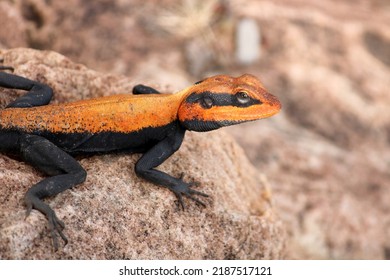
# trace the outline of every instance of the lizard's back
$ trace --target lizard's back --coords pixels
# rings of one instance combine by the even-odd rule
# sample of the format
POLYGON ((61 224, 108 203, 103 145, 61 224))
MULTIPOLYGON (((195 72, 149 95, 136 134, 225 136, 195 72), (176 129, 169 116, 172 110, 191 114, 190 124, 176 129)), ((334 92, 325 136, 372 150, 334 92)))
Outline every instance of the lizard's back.
POLYGON ((26 108, 8 108, 0 111, 0 129, 4 131, 16 131, 29 134, 41 135, 68 151, 80 152, 87 151, 106 151, 140 146, 144 145, 145 133, 149 136, 154 133, 156 139, 169 126, 176 121, 178 108, 181 100, 180 96, 173 94, 130 95, 122 94, 61 104, 57 104, 26 108))

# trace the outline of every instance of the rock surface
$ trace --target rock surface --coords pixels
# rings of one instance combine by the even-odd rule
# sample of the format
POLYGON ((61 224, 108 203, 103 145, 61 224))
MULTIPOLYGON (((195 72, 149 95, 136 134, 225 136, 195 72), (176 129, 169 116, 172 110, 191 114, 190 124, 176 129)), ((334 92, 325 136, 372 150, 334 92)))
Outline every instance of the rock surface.
MULTIPOLYGON (((186 200, 187 210, 181 211, 175 201, 175 197, 168 190, 159 188, 136 177, 132 169, 139 155, 104 155, 81 158, 80 162, 89 174, 85 183, 49 199, 48 203, 56 210, 58 215, 66 224, 65 233, 71 242, 54 253, 46 220, 36 209, 25 219, 25 209, 22 202, 24 194, 31 184, 43 178, 32 166, 0 154, 0 201, 2 208, 0 215, 0 259, 273 259, 283 257, 285 249, 285 233, 272 205, 270 190, 265 178, 257 173, 243 154, 243 150, 224 132, 205 133, 188 133, 181 149, 159 168, 178 177, 184 172, 186 181, 196 180, 200 182, 199 188, 211 196, 204 200, 208 206, 204 208, 186 200)), ((27 49, 0 51, 5 64, 15 67, 15 73, 50 84, 55 91, 55 103, 122 92, 129 92, 133 84, 131 80, 120 76, 104 75, 77 64, 56 53, 35 51, 27 49)), ((23 92, 0 88, 2 106, 23 92)))
POLYGON ((231 130, 248 153, 250 160, 261 170, 266 173, 274 187, 275 201, 289 230, 289 258, 340 259, 390 259, 390 140, 389 136, 390 120, 390 68, 388 62, 390 58, 390 34, 388 26, 390 18, 389 1, 295 1, 248 1, 247 5, 238 7, 235 12, 256 18, 259 22, 267 42, 261 66, 269 71, 262 75, 266 85, 270 85, 272 92, 282 99, 283 112, 270 120, 272 125, 256 123, 236 127, 231 130))

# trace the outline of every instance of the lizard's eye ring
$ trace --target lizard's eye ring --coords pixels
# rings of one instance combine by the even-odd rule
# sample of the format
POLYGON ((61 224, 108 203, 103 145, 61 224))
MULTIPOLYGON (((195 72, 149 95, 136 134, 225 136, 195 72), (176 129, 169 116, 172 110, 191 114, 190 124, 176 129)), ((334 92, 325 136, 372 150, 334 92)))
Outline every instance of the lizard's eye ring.
POLYGON ((205 97, 203 97, 200 102, 201 106, 206 109, 208 109, 212 107, 214 102, 213 99, 207 96, 205 97))
POLYGON ((241 104, 245 104, 249 102, 250 101, 250 97, 247 92, 241 91, 240 91, 235 94, 237 101, 241 104))

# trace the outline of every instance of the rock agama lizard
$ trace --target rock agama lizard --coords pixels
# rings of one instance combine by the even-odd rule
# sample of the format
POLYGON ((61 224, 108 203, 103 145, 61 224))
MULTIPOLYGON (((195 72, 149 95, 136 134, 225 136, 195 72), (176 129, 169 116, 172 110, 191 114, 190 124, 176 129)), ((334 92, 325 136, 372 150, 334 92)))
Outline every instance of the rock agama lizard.
POLYGON ((27 191, 24 198, 28 215, 33 208, 38 210, 47 217, 54 247, 58 250, 58 234, 67 244, 67 239, 63 232, 64 224, 49 205, 43 202, 44 198, 53 196, 85 181, 87 173, 73 156, 80 154, 109 153, 113 152, 144 153, 134 166, 137 175, 155 184, 171 189, 184 209, 183 195, 199 204, 204 205, 196 196, 208 196, 203 193, 192 189, 193 184, 155 169, 179 149, 187 130, 204 132, 217 129, 221 127, 269 117, 279 112, 281 105, 278 99, 269 93, 255 76, 246 74, 236 78, 224 75, 209 77, 175 94, 160 93, 155 89, 141 85, 134 87, 133 94, 122 94, 61 104, 49 104, 53 94, 52 88, 44 84, 0 70, 0 87, 24 90, 28 92, 9 104, 6 108, 0 111, 0 151, 18 153, 22 159, 49 176, 34 185, 27 191))

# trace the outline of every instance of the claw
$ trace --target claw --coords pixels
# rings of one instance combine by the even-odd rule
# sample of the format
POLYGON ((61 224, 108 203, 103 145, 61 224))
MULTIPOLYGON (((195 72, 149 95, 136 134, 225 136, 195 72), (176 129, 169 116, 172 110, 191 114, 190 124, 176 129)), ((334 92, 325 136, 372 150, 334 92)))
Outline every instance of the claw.
POLYGON ((181 206, 183 211, 185 210, 185 204, 183 200, 183 195, 188 198, 195 202, 199 205, 206 207, 206 206, 207 205, 193 195, 199 195, 205 197, 209 197, 207 194, 191 189, 191 185, 195 185, 198 186, 199 184, 198 182, 190 184, 189 184, 182 182, 182 184, 180 184, 170 189, 175 193, 175 194, 178 200, 178 202, 181 206))
POLYGON ((58 237, 59 235, 65 244, 64 246, 68 243, 68 239, 66 237, 63 232, 65 225, 57 216, 55 212, 46 204, 36 197, 32 196, 30 193, 26 193, 25 199, 25 203, 27 208, 26 214, 26 218, 31 212, 33 208, 36 209, 46 216, 51 237, 53 241, 53 246, 55 251, 57 251, 59 247, 58 237))
POLYGON ((178 199, 178 202, 181 206, 183 211, 185 210, 185 206, 186 207, 182 197, 181 193, 177 193, 176 195, 178 199))
POLYGON ((55 251, 57 251, 59 246, 58 242, 58 238, 56 233, 58 233, 58 234, 64 242, 65 244, 64 246, 68 244, 68 240, 64 234, 63 231, 64 227, 65 229, 65 224, 60 220, 58 218, 54 212, 47 215, 47 216, 49 224, 49 227, 51 235, 53 242, 53 246, 55 251))
POLYGON ((194 201, 198 204, 203 205, 201 206, 206 207, 205 203, 204 203, 198 199, 194 197, 190 194, 185 194, 185 196, 194 201))
POLYGON ((25 206, 27 206, 26 209, 27 207, 25 218, 26 220, 29 215, 30 215, 33 208, 33 207, 32 203, 29 203, 25 206))
POLYGON ((201 195, 199 196, 208 197, 210 196, 206 194, 192 189, 190 189, 190 194, 201 195))

